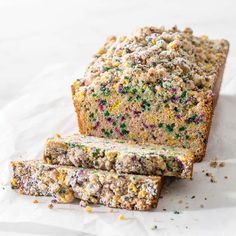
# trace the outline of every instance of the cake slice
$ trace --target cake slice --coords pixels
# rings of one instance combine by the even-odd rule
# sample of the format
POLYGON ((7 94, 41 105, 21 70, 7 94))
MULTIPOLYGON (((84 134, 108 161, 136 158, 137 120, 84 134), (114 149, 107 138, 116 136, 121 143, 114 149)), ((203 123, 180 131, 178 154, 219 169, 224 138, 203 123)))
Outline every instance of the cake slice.
POLYGON ((183 178, 191 178, 192 174, 194 155, 189 151, 185 149, 166 146, 150 145, 140 145, 130 141, 115 140, 75 134, 67 137, 62 137, 59 135, 53 138, 48 139, 45 147, 43 159, 47 164, 73 165, 77 167, 92 168, 106 170, 113 170, 118 173, 148 175, 173 176, 183 178))
POLYGON ((37 196, 54 196, 58 202, 67 203, 72 202, 76 198, 95 204, 101 204, 110 207, 127 209, 132 210, 149 210, 156 207, 161 189, 161 182, 162 178, 157 176, 144 176, 123 174, 119 174, 112 172, 91 169, 87 169, 65 166, 61 166, 45 164, 39 161, 13 161, 11 164, 13 171, 13 175, 11 181, 12 188, 23 194, 37 196))
POLYGON ((194 36, 192 30, 188 28, 182 31, 174 27, 170 29, 151 27, 145 27, 138 30, 135 34, 122 37, 112 37, 107 40, 102 48, 96 53, 83 78, 76 80, 72 86, 73 100, 78 119, 79 129, 81 134, 101 137, 134 140, 141 143, 151 143, 181 147, 193 150, 195 157, 195 161, 201 161, 204 156, 214 108, 216 103, 229 47, 228 40, 212 40, 205 36, 194 36))

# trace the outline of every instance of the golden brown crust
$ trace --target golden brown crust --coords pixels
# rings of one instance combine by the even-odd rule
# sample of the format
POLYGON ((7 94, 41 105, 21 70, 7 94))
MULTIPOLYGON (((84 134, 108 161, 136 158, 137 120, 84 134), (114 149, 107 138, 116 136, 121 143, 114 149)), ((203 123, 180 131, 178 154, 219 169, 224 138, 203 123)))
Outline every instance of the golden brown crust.
POLYGON ((72 95, 73 102, 76 114, 77 114, 77 120, 79 128, 79 132, 82 134, 85 134, 83 127, 83 125, 82 120, 80 115, 79 106, 76 100, 75 93, 75 88, 74 83, 71 87, 72 95))
MULTIPOLYGON (((215 108, 217 104, 218 99, 221 85, 224 72, 225 64, 226 64, 226 60, 225 61, 221 68, 219 69, 217 78, 214 85, 213 92, 214 95, 213 100, 211 112, 210 118, 208 122, 209 125, 208 126, 207 133, 206 142, 204 146, 202 154, 201 153, 198 157, 197 156, 195 161, 197 162, 201 162, 203 159, 206 153, 206 149, 209 136, 211 126, 214 114, 215 108)), ((229 49, 229 43, 227 40, 228 45, 228 49, 226 55, 226 59, 227 57, 229 49)))

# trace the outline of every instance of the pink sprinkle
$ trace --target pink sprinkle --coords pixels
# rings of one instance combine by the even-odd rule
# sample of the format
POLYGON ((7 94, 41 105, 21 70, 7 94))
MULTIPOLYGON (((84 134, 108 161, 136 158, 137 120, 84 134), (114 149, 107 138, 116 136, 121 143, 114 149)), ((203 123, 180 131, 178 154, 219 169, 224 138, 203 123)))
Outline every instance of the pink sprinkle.
POLYGON ((100 123, 100 122, 97 121, 95 124, 96 125, 92 128, 95 130, 99 127, 100 123))

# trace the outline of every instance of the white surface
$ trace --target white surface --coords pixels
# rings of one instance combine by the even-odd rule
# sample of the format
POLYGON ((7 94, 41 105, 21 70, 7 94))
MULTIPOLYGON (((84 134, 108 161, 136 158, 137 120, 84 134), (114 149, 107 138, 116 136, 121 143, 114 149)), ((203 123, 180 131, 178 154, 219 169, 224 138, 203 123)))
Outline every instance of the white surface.
POLYGON ((1 155, 0 162, 1 184, 5 186, 5 190, 0 189, 0 235, 162 235, 233 235, 236 229, 236 156, 235 151, 236 137, 235 133, 236 125, 236 32, 235 28, 236 18, 234 1, 191 1, 187 0, 177 1, 155 1, 125 0, 113 1, 109 0, 91 1, 9 1, 0 1, 0 151, 1 155), (158 208, 151 212, 130 212, 122 210, 114 210, 114 213, 108 213, 108 209, 104 207, 96 207, 91 215, 86 213, 76 205, 56 205, 52 211, 46 207, 50 199, 39 199, 40 204, 32 204, 32 198, 18 195, 13 191, 9 189, 8 181, 9 177, 9 161, 21 157, 25 159, 39 158, 46 138, 57 133, 67 134, 76 130, 76 119, 71 101, 70 86, 73 80, 82 75, 91 55, 100 47, 105 37, 111 34, 119 34, 130 32, 137 27, 147 25, 162 25, 171 26, 176 24, 180 27, 191 26, 196 34, 207 34, 212 38, 225 38, 230 41, 231 47, 223 82, 221 93, 215 114, 209 140, 207 155, 204 162, 195 165, 193 181, 181 180, 173 183, 164 190, 158 208), (226 162, 226 167, 213 169, 209 167, 209 161, 215 157, 226 162), (202 168, 212 172, 218 183, 210 183, 209 178, 202 173, 202 168), (117 217, 120 212, 128 219, 124 221, 118 221, 117 217), (159 228, 155 230, 150 230, 155 224, 159 228), (181 214, 173 214, 174 210, 178 210, 181 214), (227 174, 228 180, 223 179, 227 174), (197 196, 191 200, 192 195, 197 196), (180 205, 179 200, 184 201, 180 205), (203 204, 204 208, 199 207, 203 204), (189 208, 185 209, 186 204, 189 208), (163 212, 164 207, 167 211, 163 212))

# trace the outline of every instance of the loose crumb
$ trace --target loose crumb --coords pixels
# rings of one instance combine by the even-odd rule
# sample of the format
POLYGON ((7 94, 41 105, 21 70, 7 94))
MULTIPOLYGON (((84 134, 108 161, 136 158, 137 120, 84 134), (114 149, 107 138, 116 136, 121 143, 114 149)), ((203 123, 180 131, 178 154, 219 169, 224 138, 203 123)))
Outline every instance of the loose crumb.
POLYGON ((125 216, 122 214, 121 213, 118 217, 118 220, 125 220, 125 216))
POLYGON ((109 211, 111 214, 113 211, 113 209, 110 208, 109 211))
POLYGON ((202 208, 204 208, 204 205, 202 204, 199 206, 202 208))
POLYGON ((163 211, 166 211, 165 207, 164 209, 163 207, 163 211))
POLYGON ((190 206, 185 206, 186 209, 190 208, 188 207, 190 206))
POLYGON ((181 204, 184 202, 181 200, 179 200, 178 203, 181 204))
POLYGON ((202 170, 202 173, 206 172, 204 171, 206 170, 202 170))
POLYGON ((157 229, 157 225, 154 225, 154 227, 153 225, 151 229, 153 230, 157 229))
POLYGON ((48 208, 51 209, 53 209, 54 206, 51 202, 49 205, 48 203, 48 208))
POLYGON ((175 209, 174 214, 180 214, 180 212, 176 210, 175 209))
POLYGON ((224 167, 225 165, 224 161, 223 163, 222 161, 219 165, 219 167, 224 167))
POLYGON ((196 198, 195 197, 194 194, 191 198, 192 199, 196 198))
POLYGON ((93 209, 91 207, 87 206, 84 208, 85 212, 90 213, 92 213, 93 209))
POLYGON ((86 207, 87 206, 87 202, 82 200, 81 200, 79 204, 80 207, 86 207))
POLYGON ((36 199, 35 199, 31 202, 35 204, 38 203, 40 202, 36 199))
POLYGON ((212 184, 213 183, 216 183, 217 182, 213 176, 212 176, 210 180, 212 184))
POLYGON ((216 168, 218 164, 216 160, 212 160, 210 163, 210 167, 215 168, 216 168))
POLYGON ((206 196, 204 199, 205 200, 207 200, 206 196))
POLYGON ((228 179, 228 176, 224 176, 225 179, 228 179))

